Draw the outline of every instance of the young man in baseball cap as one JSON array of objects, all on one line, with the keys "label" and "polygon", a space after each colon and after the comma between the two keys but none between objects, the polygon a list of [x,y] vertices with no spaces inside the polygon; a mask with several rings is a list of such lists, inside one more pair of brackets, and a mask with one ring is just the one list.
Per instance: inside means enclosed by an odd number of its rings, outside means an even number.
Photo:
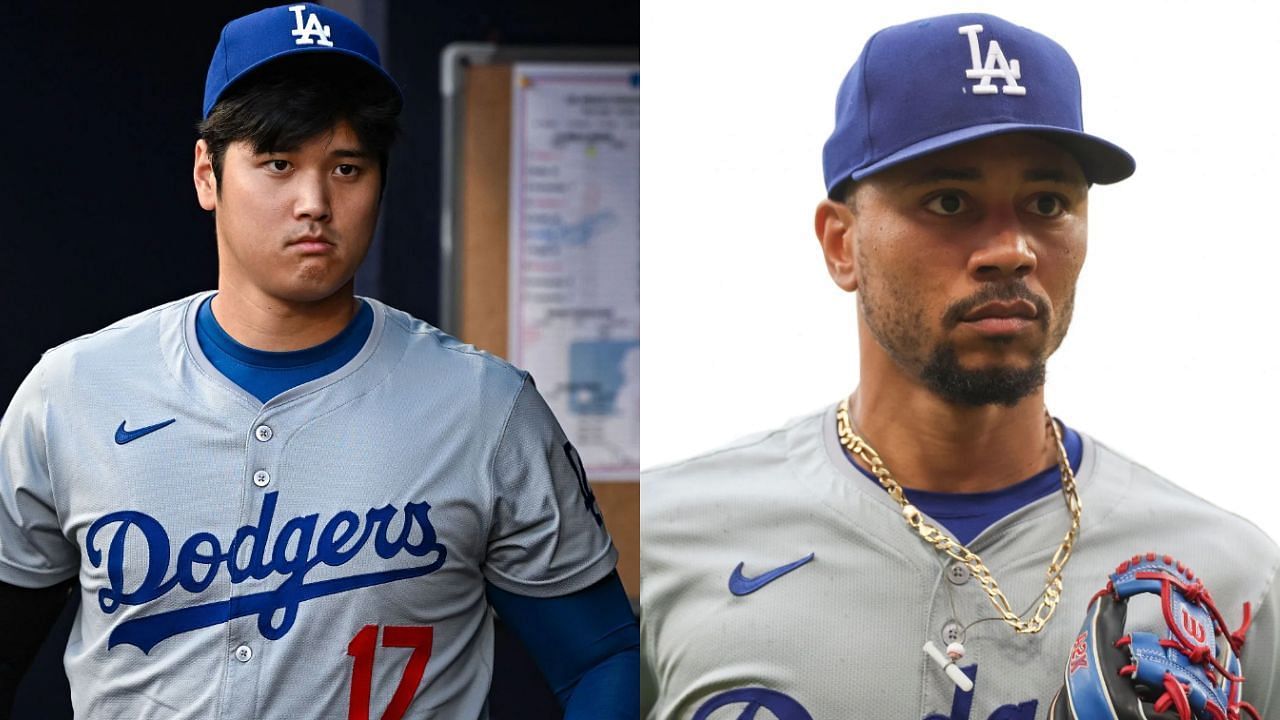
[{"label": "young man in baseball cap", "polygon": [[[1089,189],[1128,178],[1136,166],[1126,151],[1083,130],[1078,72],[1064,48],[1045,36],[990,15],[966,14],[931,18],[884,29],[870,39],[838,89],[835,127],[822,152],[827,197],[818,205],[814,226],[830,277],[858,299],[859,381],[856,391],[820,411],[772,432],[645,474],[642,510],[642,706],[650,719],[769,717],[787,720],[860,717],[1026,719],[1048,716],[1091,599],[1123,559],[1154,549],[1195,569],[1229,623],[1243,638],[1244,696],[1265,717],[1279,709],[1271,681],[1280,670],[1280,599],[1274,582],[1280,551],[1260,530],[1179,488],[1048,414],[1044,399],[1045,363],[1065,337],[1085,253]],[[1166,628],[1158,604],[1131,608],[1128,627]],[[1176,681],[1162,688],[1173,704],[1188,691]],[[1091,666],[1088,653],[1078,653],[1076,668]]]},{"label": "young man in baseball cap", "polygon": [[571,719],[636,717],[637,628],[614,567],[617,558],[575,451],[526,373],[377,301],[353,295],[353,278],[373,235],[402,97],[369,36],[349,19],[320,5],[299,4],[266,9],[227,24],[209,67],[193,172],[197,199],[217,225],[219,288],[154,308],[47,352],[20,388],[0,424],[0,604],[10,619],[9,686],[48,625],[43,612],[76,576],[84,597],[64,656],[77,718],[485,718],[493,657],[492,606],[525,642]]}]

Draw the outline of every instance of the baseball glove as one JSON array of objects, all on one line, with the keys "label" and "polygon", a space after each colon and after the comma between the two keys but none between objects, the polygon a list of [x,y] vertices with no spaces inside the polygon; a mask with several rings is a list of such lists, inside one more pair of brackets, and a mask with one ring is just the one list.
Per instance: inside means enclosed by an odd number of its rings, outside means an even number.
[{"label": "baseball glove", "polygon": [[[1237,720],[1248,717],[1261,720],[1256,710],[1242,699],[1243,677],[1238,657],[1250,620],[1250,605],[1245,602],[1243,626],[1230,633],[1210,594],[1188,567],[1170,557],[1152,553],[1123,562],[1111,576],[1105,588],[1094,596],[1066,666],[1065,683],[1051,704],[1049,720]],[[1140,593],[1158,594],[1166,627],[1165,637],[1143,632],[1125,633],[1127,602]]]}]

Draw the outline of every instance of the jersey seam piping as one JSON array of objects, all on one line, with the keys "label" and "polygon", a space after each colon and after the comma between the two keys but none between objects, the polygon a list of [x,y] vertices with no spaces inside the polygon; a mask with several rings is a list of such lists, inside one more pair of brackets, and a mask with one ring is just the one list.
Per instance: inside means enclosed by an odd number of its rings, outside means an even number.
[{"label": "jersey seam piping", "polygon": [[[14,572],[16,576],[32,579],[44,579],[51,576],[56,578],[59,574],[67,572],[54,569],[47,571],[41,571],[15,565],[4,559],[0,559],[0,566],[6,570]],[[69,579],[77,578],[79,574],[79,563],[69,576],[61,577],[46,585],[39,586],[33,589],[47,588]],[[21,587],[27,587],[18,583],[9,583]]]},{"label": "jersey seam piping", "polygon": [[[381,348],[384,338],[380,337],[377,342],[379,347],[373,348],[362,361],[348,369],[346,365],[342,366],[339,370],[346,370],[345,374],[334,380],[292,397],[285,401],[272,406],[273,410],[286,407],[294,404],[317,393],[330,390],[338,387],[355,377],[363,367],[369,363]],[[407,344],[400,356],[386,374],[364,392],[359,394],[338,406],[341,407],[358,398],[366,395],[382,385],[394,372],[398,368],[409,348]],[[266,407],[267,403],[263,403],[262,408]]]},{"label": "jersey seam piping", "polygon": [[[521,396],[530,382],[528,373],[521,371],[524,379],[520,387],[513,395],[501,429],[488,463],[488,478],[489,482],[487,487],[485,540],[487,545],[493,526],[493,517],[496,492],[496,473],[497,459],[505,440],[516,407]],[[488,553],[486,549],[486,562]]]},{"label": "jersey seam piping", "polygon": [[49,395],[46,381],[47,377],[43,367],[39,367],[39,384],[41,399],[41,413],[40,424],[42,439],[42,448],[46,477],[49,483],[49,492],[53,503],[54,515],[59,525],[60,534],[76,549],[77,566],[73,577],[79,575],[80,547],[76,541],[68,537],[62,529],[61,503],[57,486],[52,476],[52,465],[50,461],[49,442]]},{"label": "jersey seam piping", "polygon": [[769,431],[762,435],[749,440],[742,439],[735,443],[684,459],[662,464],[643,470],[644,474],[664,472],[677,469],[686,465],[758,445],[774,439],[778,434],[786,432],[791,428],[790,422],[788,425]]},{"label": "jersey seam piping", "polygon": [[[203,351],[198,348],[192,348],[187,337],[187,318],[186,313],[192,311],[191,307],[183,308],[179,331],[182,350],[191,360],[189,364],[193,370],[210,383],[220,386],[222,383],[202,366],[195,353]],[[195,389],[182,382],[175,371],[169,357],[165,355],[163,345],[158,339],[163,330],[161,324],[157,323],[156,331],[157,339],[157,350],[160,352],[162,363],[171,378],[184,394],[201,405],[204,404],[197,395]],[[261,412],[262,404],[256,406],[249,401],[245,394],[230,392],[228,394],[242,407],[253,412],[256,417]],[[193,302],[198,298],[202,301],[205,296],[214,291],[206,291],[184,298],[185,302]]]},{"label": "jersey seam piping", "polygon": [[[338,372],[344,372],[341,376],[334,380],[315,387],[308,391],[295,395],[280,403],[272,405],[272,411],[290,406],[301,400],[317,393],[339,387],[345,382],[355,377],[381,350],[386,337],[385,328],[376,340],[376,346],[372,348],[366,353],[363,348],[350,360],[332,372],[302,384],[306,385]],[[354,400],[367,394],[383,384],[394,372],[410,349],[407,343],[400,356],[385,375],[363,392],[336,407],[342,407]],[[260,414],[275,398],[271,398],[255,409]],[[371,309],[384,312],[384,329],[386,320],[386,307],[379,309],[370,304]],[[276,397],[292,391],[302,386],[300,385],[280,393]],[[355,364],[351,365],[363,353],[364,358]],[[312,419],[313,421],[330,413],[326,412],[322,415]],[[367,344],[370,339],[366,339]]]},{"label": "jersey seam piping", "polygon": [[[559,576],[551,580],[531,582],[517,578],[491,567],[486,567],[484,573],[487,578],[491,575],[512,584],[512,587],[498,587],[517,594],[526,594],[528,590],[534,589],[539,590],[565,583],[570,580],[576,580],[587,577],[591,580],[582,589],[607,576],[607,572],[595,578],[593,574],[601,565],[611,572],[615,566],[609,562],[616,549],[611,541],[603,546],[600,552],[583,567]],[[546,597],[555,597],[568,593],[557,593]]]},{"label": "jersey seam piping", "polygon": [[1278,571],[1280,573],[1280,554],[1277,554],[1275,559],[1271,565],[1268,582],[1264,586],[1256,604],[1257,609],[1261,609],[1265,603],[1266,598],[1271,594],[1271,590],[1275,583]]},{"label": "jersey seam piping", "polygon": [[[43,354],[47,354],[71,345],[109,332],[125,330],[133,328],[136,324],[140,324],[150,316],[163,311],[174,305],[184,302],[194,296],[185,297],[154,307],[118,321],[106,327],[74,337],[47,349]],[[121,324],[129,320],[135,320],[127,325]]]},{"label": "jersey seam piping", "polygon": [[[409,350],[407,343],[400,355],[384,375],[362,392],[356,394],[326,411],[310,418],[289,435],[281,449],[282,456],[288,449],[293,440],[299,436],[302,430],[324,418],[344,408],[348,405],[374,392],[392,377],[403,361]],[[378,340],[380,348],[374,348],[360,364],[345,375],[333,382],[317,388],[293,398],[275,407],[280,408],[287,407],[302,399],[324,390],[334,388],[354,377],[378,352],[385,339],[385,333]]]}]

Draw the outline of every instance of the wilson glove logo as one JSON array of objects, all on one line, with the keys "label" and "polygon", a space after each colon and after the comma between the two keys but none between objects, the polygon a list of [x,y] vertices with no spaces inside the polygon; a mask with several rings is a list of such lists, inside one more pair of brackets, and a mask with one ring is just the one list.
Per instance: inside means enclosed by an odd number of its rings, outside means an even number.
[{"label": "wilson glove logo", "polygon": [[[242,617],[256,616],[259,633],[268,640],[281,639],[294,625],[300,604],[308,600],[429,574],[443,567],[447,554],[428,517],[429,503],[407,503],[402,512],[390,505],[368,509],[363,517],[347,509],[336,513],[319,529],[319,515],[307,515],[286,520],[269,545],[278,493],[267,493],[257,523],[240,527],[225,548],[218,536],[199,531],[182,542],[171,573],[171,537],[157,519],[139,511],[119,511],[102,516],[89,527],[85,541],[87,558],[95,569],[106,562],[108,585],[98,591],[98,605],[105,614],[113,614],[123,606],[139,606],[158,600],[178,587],[192,594],[206,590],[224,569],[233,585],[278,576],[285,578],[274,590],[241,595],[226,600],[145,615],[120,622],[109,635],[108,649],[124,643],[136,646],[146,653],[169,637]],[[430,561],[418,566],[363,574],[306,583],[306,574],[321,564],[339,568],[354,559],[371,542],[375,555],[387,561],[404,553]],[[126,582],[126,557],[131,566],[130,578],[142,577],[141,582]],[[140,574],[132,564],[146,563]]]},{"label": "wilson glove logo", "polygon": [[1204,625],[1191,616],[1185,608],[1182,608],[1181,615],[1182,625],[1191,638],[1200,644],[1204,644],[1206,640],[1206,631]]}]

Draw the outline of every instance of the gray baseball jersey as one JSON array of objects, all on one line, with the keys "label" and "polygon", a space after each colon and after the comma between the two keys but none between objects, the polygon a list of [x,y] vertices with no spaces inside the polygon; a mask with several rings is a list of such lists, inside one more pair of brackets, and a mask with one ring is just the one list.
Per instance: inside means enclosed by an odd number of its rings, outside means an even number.
[{"label": "gray baseball jersey", "polygon": [[[948,564],[906,526],[896,502],[846,460],[836,435],[834,406],[772,432],[684,462],[645,473],[643,482],[641,590],[642,684],[646,717],[652,720],[825,720],[872,717],[938,720],[1029,720],[1046,717],[1089,602],[1122,560],[1147,550],[1175,556],[1204,580],[1233,629],[1241,623],[1243,602],[1251,602],[1255,617],[1244,649],[1245,697],[1266,717],[1279,711],[1280,604],[1275,583],[1280,549],[1256,527],[1194,496],[1085,435],[1077,482],[1083,506],[1081,534],[1064,576],[1065,588],[1056,614],[1038,635],[1017,635],[1001,621],[972,622],[997,616],[983,590],[962,566]],[[1070,523],[1060,492],[1017,510],[980,534],[970,545],[984,560],[1018,611],[1030,607],[1043,587],[1046,568]],[[958,666],[975,682],[972,691],[963,692],[921,648],[929,640],[941,649],[962,633],[966,654]],[[1129,628],[1164,629],[1157,605],[1134,602]],[[729,590],[729,578],[740,562],[749,582]]]},{"label": "gray baseball jersey", "polygon": [[0,424],[0,581],[41,587],[78,575],[83,598],[64,657],[77,718],[202,718],[484,718],[492,664],[492,627],[483,581],[529,597],[557,596],[584,588],[611,572],[617,556],[595,508],[578,457],[526,373],[372,299],[375,321],[365,346],[347,366],[262,403],[215,371],[198,348],[193,323],[202,294],[144,312],[47,352],[22,385]]}]

